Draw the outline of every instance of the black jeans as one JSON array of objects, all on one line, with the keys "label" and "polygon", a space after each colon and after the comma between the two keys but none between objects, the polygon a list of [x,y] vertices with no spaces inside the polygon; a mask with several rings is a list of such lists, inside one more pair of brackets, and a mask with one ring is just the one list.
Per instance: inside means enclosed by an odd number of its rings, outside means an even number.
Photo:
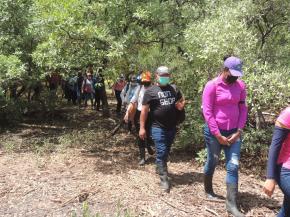
[{"label": "black jeans", "polygon": [[146,133],[146,137],[148,137],[144,140],[140,139],[140,137],[138,135],[140,128],[140,119],[141,111],[137,110],[136,109],[136,113],[134,118],[134,122],[137,133],[137,143],[139,147],[140,148],[144,148],[144,149],[149,146],[153,145],[154,143],[152,139],[150,131],[151,129],[151,123],[150,114],[148,114],[147,120],[145,125]]},{"label": "black jeans", "polygon": [[115,90],[115,95],[117,102],[117,107],[116,111],[119,112],[121,111],[122,102],[121,95],[121,91]]}]

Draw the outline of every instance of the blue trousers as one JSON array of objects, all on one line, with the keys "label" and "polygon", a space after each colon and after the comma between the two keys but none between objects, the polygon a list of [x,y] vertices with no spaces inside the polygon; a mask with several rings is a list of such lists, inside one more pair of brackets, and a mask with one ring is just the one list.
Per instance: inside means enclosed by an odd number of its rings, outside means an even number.
[{"label": "blue trousers", "polygon": [[[229,146],[223,145],[221,145],[215,137],[216,136],[212,135],[207,125],[204,130],[204,134],[206,147],[207,149],[207,160],[204,169],[204,174],[207,175],[213,175],[216,167],[219,161],[220,154],[222,149],[224,150],[226,161],[226,168],[227,172],[226,181],[227,184],[238,184],[238,174],[240,154],[241,144],[241,140],[239,139],[233,144]],[[238,129],[234,129],[227,131],[223,130],[219,130],[223,136],[227,137],[236,132],[237,130]]]},{"label": "blue trousers", "polygon": [[176,131],[176,129],[170,129],[170,130],[162,128],[154,127],[152,127],[151,130],[151,135],[153,140],[155,144],[156,150],[156,164],[159,165],[165,166],[167,162],[169,153],[175,137]]},{"label": "blue trousers", "polygon": [[279,168],[277,171],[278,173],[276,177],[277,182],[282,191],[284,195],[284,200],[280,211],[277,217],[289,217],[290,215],[290,169],[285,168],[283,167],[279,167]]}]

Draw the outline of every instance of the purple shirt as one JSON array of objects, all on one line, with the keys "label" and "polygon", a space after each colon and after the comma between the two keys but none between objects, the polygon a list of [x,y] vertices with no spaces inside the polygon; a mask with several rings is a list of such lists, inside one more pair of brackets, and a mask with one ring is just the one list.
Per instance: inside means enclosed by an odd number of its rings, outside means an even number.
[{"label": "purple shirt", "polygon": [[246,94],[246,86],[244,82],[240,80],[230,85],[224,82],[220,76],[212,80],[207,83],[204,89],[202,99],[203,114],[206,122],[207,123],[212,134],[216,135],[220,134],[220,130],[229,130],[237,128],[243,129],[245,125],[247,117]]}]

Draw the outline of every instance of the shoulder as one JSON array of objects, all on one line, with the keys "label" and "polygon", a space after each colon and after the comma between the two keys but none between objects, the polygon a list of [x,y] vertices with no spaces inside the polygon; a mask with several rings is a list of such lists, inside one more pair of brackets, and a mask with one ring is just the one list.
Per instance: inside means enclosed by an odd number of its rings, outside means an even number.
[{"label": "shoulder", "polygon": [[219,78],[215,78],[207,82],[204,88],[204,91],[208,91],[215,90],[217,85],[219,84],[218,79]]},{"label": "shoulder", "polygon": [[159,89],[160,88],[156,85],[153,85],[149,87],[146,89],[146,92],[153,92]]},{"label": "shoulder", "polygon": [[290,107],[288,107],[282,111],[279,116],[277,120],[279,122],[286,126],[286,128],[289,128],[290,130]]},{"label": "shoulder", "polygon": [[238,78],[237,82],[239,86],[243,89],[246,89],[246,85],[244,81],[239,79]]}]

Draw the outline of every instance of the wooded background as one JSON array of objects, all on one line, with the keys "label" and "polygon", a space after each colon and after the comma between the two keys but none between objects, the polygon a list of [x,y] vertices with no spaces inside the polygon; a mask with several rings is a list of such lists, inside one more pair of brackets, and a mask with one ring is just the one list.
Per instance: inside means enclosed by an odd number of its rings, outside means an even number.
[{"label": "wooded background", "polygon": [[113,80],[121,73],[126,74],[143,70],[154,70],[162,64],[171,67],[174,81],[182,90],[188,102],[186,109],[187,117],[178,138],[178,145],[183,148],[202,146],[202,128],[204,124],[200,108],[202,90],[207,81],[217,75],[222,65],[224,55],[236,55],[244,61],[244,80],[247,84],[249,113],[247,128],[245,132],[243,149],[250,153],[255,154],[267,149],[270,142],[273,123],[272,119],[289,103],[290,93],[290,2],[286,0],[154,0],[147,1],[137,0],[1,0],[0,9],[0,119],[3,124],[19,121],[24,113],[37,107],[46,109],[52,106],[48,91],[43,86],[41,93],[41,103],[33,102],[33,91],[37,85],[43,85],[46,76],[52,72],[58,72],[65,77],[86,69],[91,64],[95,71],[101,67],[106,80]]}]

